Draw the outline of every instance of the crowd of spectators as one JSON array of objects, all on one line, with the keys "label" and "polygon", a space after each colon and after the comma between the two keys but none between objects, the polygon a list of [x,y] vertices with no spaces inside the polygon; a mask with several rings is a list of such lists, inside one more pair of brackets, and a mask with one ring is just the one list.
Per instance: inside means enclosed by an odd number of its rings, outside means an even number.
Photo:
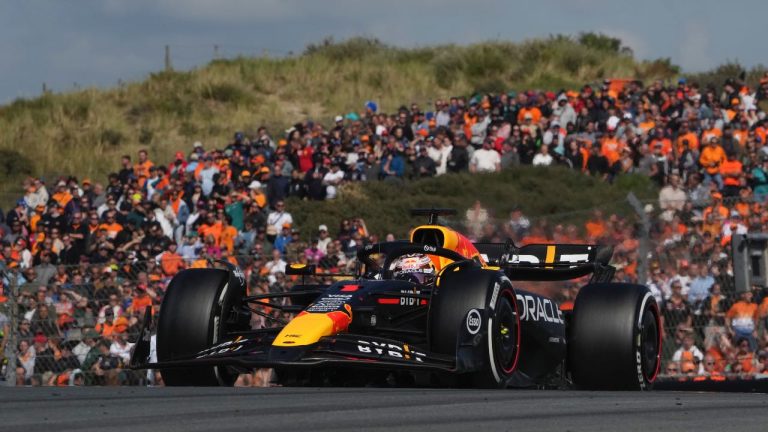
[{"label": "crowd of spectators", "polygon": [[[306,119],[276,137],[263,126],[250,135],[238,131],[224,148],[212,148],[196,141],[189,152],[178,151],[169,163],[156,163],[145,149],[123,158],[104,184],[75,176],[52,179],[31,178],[24,182],[25,194],[8,213],[0,212],[0,266],[5,270],[0,293],[0,331],[18,335],[17,384],[22,385],[124,384],[156,380],[123,370],[145,306],[158,307],[169,279],[182,268],[206,267],[212,258],[237,262],[246,272],[251,293],[284,290],[290,281],[284,274],[287,261],[311,262],[328,271],[352,269],[355,249],[386,234],[369,232],[362,218],[346,218],[339,227],[297,227],[285,201],[290,197],[311,200],[336,199],[348,181],[404,181],[459,172],[492,172],[527,164],[542,166],[561,165],[610,181],[627,172],[647,176],[660,187],[659,201],[645,207],[652,216],[650,286],[662,309],[665,322],[665,373],[690,375],[763,374],[766,368],[768,296],[759,288],[737,295],[734,291],[728,245],[732,235],[766,230],[765,198],[768,193],[768,121],[760,106],[768,96],[768,76],[755,89],[736,79],[728,79],[720,89],[702,87],[682,79],[672,86],[615,79],[576,90],[511,92],[438,100],[424,111],[417,103],[383,114],[375,102],[366,102],[362,110],[335,117],[330,126]],[[490,241],[511,238],[519,243],[554,242],[600,242],[614,245],[618,280],[637,281],[639,230],[633,220],[596,209],[584,226],[551,224],[544,218],[529,219],[518,208],[509,215],[492,215],[478,202],[466,212],[466,229],[475,240]],[[17,329],[7,328],[8,286],[18,284],[21,319]],[[577,287],[561,292],[562,301],[573,300]],[[241,380],[263,384],[264,376]]]}]

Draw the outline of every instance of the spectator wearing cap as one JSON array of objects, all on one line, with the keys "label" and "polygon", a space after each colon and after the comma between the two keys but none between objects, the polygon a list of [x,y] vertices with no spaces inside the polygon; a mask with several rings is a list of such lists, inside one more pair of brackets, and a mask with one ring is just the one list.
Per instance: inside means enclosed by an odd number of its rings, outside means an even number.
[{"label": "spectator wearing cap", "polygon": [[20,225],[24,225],[28,224],[27,208],[27,204],[24,199],[19,199],[16,203],[16,205],[13,209],[9,211],[5,219],[7,225],[12,226],[14,222],[18,221]]},{"label": "spectator wearing cap", "polygon": [[55,353],[53,347],[55,347],[55,343],[51,339],[41,332],[38,332],[33,339],[33,347],[35,354],[34,373],[39,375],[51,371],[53,367],[55,359]]},{"label": "spectator wearing cap", "polygon": [[481,146],[485,142],[487,135],[488,127],[491,123],[491,119],[488,112],[483,108],[478,108],[476,111],[476,121],[471,125],[469,134],[470,138],[470,143],[477,147]]},{"label": "spectator wearing cap", "polygon": [[329,234],[327,225],[321,224],[318,228],[318,236],[317,240],[315,244],[316,248],[324,255],[327,254],[327,246],[331,243],[333,239],[331,238]]},{"label": "spectator wearing cap", "polygon": [[128,364],[130,360],[130,352],[134,344],[127,341],[126,337],[130,324],[128,319],[122,316],[115,319],[112,337],[112,343],[110,347],[110,354],[119,357],[122,361],[123,364]]},{"label": "spectator wearing cap", "polygon": [[612,171],[616,171],[615,165],[619,160],[622,151],[626,144],[616,136],[616,128],[608,126],[606,129],[606,134],[601,141],[600,146],[600,153],[607,158],[608,164]]},{"label": "spectator wearing cap", "polygon": [[281,255],[286,255],[287,246],[292,242],[293,236],[291,226],[292,225],[287,223],[283,225],[281,230],[275,239],[273,246],[276,250],[280,251]]},{"label": "spectator wearing cap", "polygon": [[712,202],[710,206],[706,207],[703,212],[702,216],[706,219],[709,214],[712,214],[717,221],[721,221],[725,220],[729,217],[730,213],[729,209],[723,205],[723,196],[720,192],[714,191],[711,194],[711,198]]},{"label": "spectator wearing cap", "polygon": [[575,124],[577,119],[577,115],[566,94],[564,93],[560,93],[557,98],[552,114],[553,118],[556,119],[561,126],[565,127],[569,124]]},{"label": "spectator wearing cap", "polygon": [[692,374],[697,375],[703,372],[703,367],[700,366],[704,358],[704,353],[693,343],[695,342],[693,334],[689,334],[684,335],[682,345],[673,353],[672,361],[677,362],[679,365],[680,371],[685,374]]},{"label": "spectator wearing cap", "polygon": [[566,131],[556,119],[550,123],[550,127],[544,133],[542,139],[542,143],[547,145],[547,146],[558,154],[563,155],[565,151],[565,139]]}]

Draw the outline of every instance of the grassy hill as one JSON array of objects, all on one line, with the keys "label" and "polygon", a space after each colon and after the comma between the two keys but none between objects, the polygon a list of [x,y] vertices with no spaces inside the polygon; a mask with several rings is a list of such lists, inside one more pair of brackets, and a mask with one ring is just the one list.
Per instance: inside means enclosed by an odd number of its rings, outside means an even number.
[{"label": "grassy hill", "polygon": [[167,161],[174,151],[189,149],[194,141],[200,140],[209,145],[223,145],[234,130],[251,131],[263,124],[278,132],[294,122],[307,118],[326,121],[338,114],[361,109],[364,100],[375,99],[382,110],[390,112],[402,104],[430,104],[435,98],[470,94],[480,91],[502,91],[533,88],[547,89],[572,88],[608,77],[671,78],[679,72],[668,60],[637,62],[618,39],[592,34],[584,34],[576,38],[559,36],[516,43],[497,41],[463,46],[447,45],[407,49],[388,46],[376,40],[357,38],[338,43],[328,40],[307,47],[303,54],[286,58],[240,58],[214,61],[195,70],[151,73],[144,81],[124,84],[108,90],[89,89],[61,94],[49,93],[34,99],[21,99],[0,108],[0,146],[6,169],[0,175],[0,193],[13,189],[19,176],[26,174],[47,175],[72,174],[100,179],[116,167],[121,153],[135,154],[138,149],[147,148],[154,160]]}]

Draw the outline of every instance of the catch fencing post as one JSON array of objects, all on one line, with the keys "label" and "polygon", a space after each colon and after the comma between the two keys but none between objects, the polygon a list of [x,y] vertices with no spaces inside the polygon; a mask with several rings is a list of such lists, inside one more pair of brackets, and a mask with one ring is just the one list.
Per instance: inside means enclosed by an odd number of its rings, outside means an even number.
[{"label": "catch fencing post", "polygon": [[647,283],[648,267],[648,257],[650,242],[650,216],[646,213],[642,202],[635,196],[633,192],[627,194],[627,200],[634,210],[640,219],[640,234],[638,254],[638,267],[637,271],[638,283],[643,285]]},{"label": "catch fencing post", "polygon": [[19,292],[16,275],[15,271],[8,271],[2,276],[8,278],[9,290],[9,295],[7,301],[9,313],[9,330],[6,336],[6,343],[5,352],[7,360],[6,373],[6,386],[15,386],[16,382],[16,376],[17,350],[18,345],[17,341],[18,321],[18,305],[17,301]]}]

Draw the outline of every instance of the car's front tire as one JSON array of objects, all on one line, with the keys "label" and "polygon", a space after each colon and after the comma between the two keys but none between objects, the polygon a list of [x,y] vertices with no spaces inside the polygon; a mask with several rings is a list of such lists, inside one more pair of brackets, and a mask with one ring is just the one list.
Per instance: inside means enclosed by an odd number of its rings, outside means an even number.
[{"label": "car's front tire", "polygon": [[478,314],[472,319],[481,319],[485,334],[477,332],[481,339],[476,348],[480,354],[480,368],[476,371],[458,375],[458,385],[481,388],[504,388],[516,369],[520,351],[520,322],[515,294],[510,281],[499,272],[472,266],[472,263],[456,263],[448,267],[442,272],[430,305],[429,327],[430,349],[434,352],[456,356],[458,338],[470,319],[469,314]]},{"label": "car's front tire", "polygon": [[[241,288],[229,283],[229,271],[218,269],[188,269],[180,272],[173,278],[166,291],[160,310],[157,332],[157,348],[158,362],[163,362],[187,358],[220,342],[226,331],[226,315],[240,300],[244,294],[239,292]],[[237,372],[227,366],[199,366],[197,367],[171,368],[160,369],[163,380],[166,386],[232,386],[238,376]]]}]

